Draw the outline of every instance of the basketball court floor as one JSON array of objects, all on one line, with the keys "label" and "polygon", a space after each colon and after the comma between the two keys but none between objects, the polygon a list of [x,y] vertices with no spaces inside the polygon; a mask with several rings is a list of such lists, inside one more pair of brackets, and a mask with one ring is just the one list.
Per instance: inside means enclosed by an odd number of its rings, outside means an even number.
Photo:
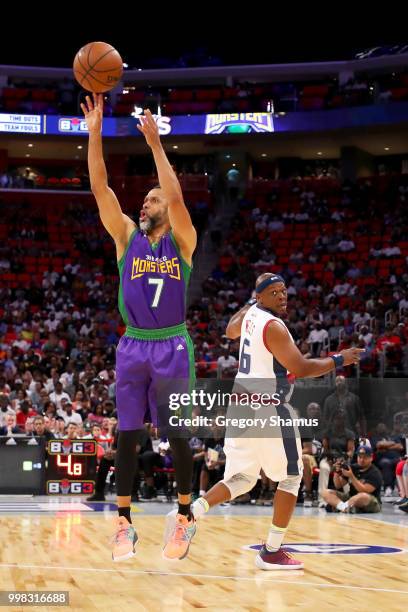
[{"label": "basketball court floor", "polygon": [[[247,611],[254,612],[298,610],[307,611],[342,609],[363,612],[381,609],[393,612],[408,610],[408,516],[387,503],[380,515],[365,516],[329,514],[322,510],[297,508],[285,541],[286,548],[306,563],[303,571],[264,572],[254,567],[255,550],[267,533],[272,508],[248,505],[219,507],[201,520],[188,557],[185,561],[169,562],[162,559],[161,551],[164,516],[174,505],[166,503],[140,503],[133,505],[133,520],[139,535],[137,554],[133,559],[120,563],[113,563],[110,556],[110,540],[115,512],[114,502],[88,504],[83,498],[15,497],[2,496],[0,500],[1,549],[0,564],[0,590],[37,591],[69,591],[69,610],[104,611],[178,611],[202,609],[222,611]],[[14,607],[9,610],[56,610],[62,608],[46,607]]]}]

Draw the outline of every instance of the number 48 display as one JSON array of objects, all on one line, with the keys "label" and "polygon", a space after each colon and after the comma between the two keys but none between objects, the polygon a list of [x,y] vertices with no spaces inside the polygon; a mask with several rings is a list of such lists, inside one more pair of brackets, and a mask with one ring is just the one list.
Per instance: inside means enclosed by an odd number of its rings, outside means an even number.
[{"label": "number 48 display", "polygon": [[58,454],[57,459],[57,465],[61,467],[66,467],[68,475],[73,475],[78,476],[82,475],[82,464],[78,462],[73,462],[71,454],[66,456],[66,461],[63,461],[64,457]]}]

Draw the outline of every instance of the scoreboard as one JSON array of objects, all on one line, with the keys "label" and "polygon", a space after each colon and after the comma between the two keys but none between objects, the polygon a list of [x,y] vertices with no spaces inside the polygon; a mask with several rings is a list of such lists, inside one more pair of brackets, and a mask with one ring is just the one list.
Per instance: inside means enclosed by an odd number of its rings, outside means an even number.
[{"label": "scoreboard", "polygon": [[45,488],[46,495],[78,495],[85,494],[90,495],[94,493],[96,476],[97,456],[97,444],[95,440],[89,439],[80,440],[80,439],[57,439],[53,440],[49,440],[47,446],[48,460],[46,469]]},{"label": "scoreboard", "polygon": [[90,495],[94,494],[97,468],[97,442],[93,439],[52,439],[45,443],[45,439],[41,437],[30,437],[20,434],[5,436],[0,436],[0,494],[65,495]]}]

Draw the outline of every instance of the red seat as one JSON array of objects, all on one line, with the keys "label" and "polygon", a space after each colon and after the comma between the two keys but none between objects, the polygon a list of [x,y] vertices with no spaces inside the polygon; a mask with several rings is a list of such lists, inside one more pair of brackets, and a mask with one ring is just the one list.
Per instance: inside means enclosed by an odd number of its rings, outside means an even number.
[{"label": "red seat", "polygon": [[193,91],[191,90],[181,90],[175,89],[169,92],[169,100],[172,101],[178,102],[179,101],[191,101],[193,98]]},{"label": "red seat", "polygon": [[319,110],[323,109],[325,105],[325,101],[323,98],[311,97],[306,97],[301,99],[299,103],[299,107],[304,110]]},{"label": "red seat", "polygon": [[323,97],[327,95],[329,90],[329,86],[327,85],[306,85],[303,89],[302,94],[303,96],[314,97]]},{"label": "red seat", "polygon": [[2,94],[4,98],[9,100],[12,99],[17,99],[21,100],[27,98],[29,94],[29,90],[26,88],[19,88],[17,87],[13,88],[9,87],[5,87],[2,91]]},{"label": "red seat", "polygon": [[244,99],[239,99],[237,102],[237,107],[238,111],[243,112],[248,111],[250,108],[250,104],[248,100]]},{"label": "red seat", "polygon": [[7,99],[9,100],[4,100],[4,109],[8,111],[17,111],[19,108],[20,103],[19,100],[13,99]]},{"label": "red seat", "polygon": [[133,104],[129,103],[131,104],[117,103],[119,104],[116,104],[114,109],[116,115],[123,116],[130,115],[130,114],[133,110]]},{"label": "red seat", "polygon": [[196,100],[204,101],[213,100],[217,100],[221,99],[221,90],[217,89],[205,89],[201,90],[196,90],[195,94]]},{"label": "red seat", "polygon": [[190,111],[190,104],[188,103],[182,102],[184,103],[178,102],[167,102],[164,106],[166,113],[171,114],[188,114]]},{"label": "red seat", "polygon": [[407,98],[408,98],[408,87],[401,87],[397,88],[394,88],[390,90],[392,95],[393,100],[401,100]]},{"label": "red seat", "polygon": [[50,90],[38,89],[34,89],[31,93],[31,99],[37,101],[54,101],[56,97],[56,95],[54,91]]}]

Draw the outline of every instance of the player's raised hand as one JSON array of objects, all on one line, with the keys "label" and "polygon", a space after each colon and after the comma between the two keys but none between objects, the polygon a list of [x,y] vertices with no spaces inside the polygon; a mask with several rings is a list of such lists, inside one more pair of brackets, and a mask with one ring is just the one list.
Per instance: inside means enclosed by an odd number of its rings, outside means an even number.
[{"label": "player's raised hand", "polygon": [[138,130],[144,135],[147,143],[151,148],[160,145],[160,138],[158,126],[150,110],[146,109],[144,112],[144,115],[139,116],[140,124],[141,125],[137,125]]},{"label": "player's raised hand", "polygon": [[97,94],[93,93],[91,98],[90,96],[86,96],[86,104],[81,103],[81,108],[84,114],[88,129],[89,133],[94,132],[100,133],[102,129],[103,111],[103,94]]}]

